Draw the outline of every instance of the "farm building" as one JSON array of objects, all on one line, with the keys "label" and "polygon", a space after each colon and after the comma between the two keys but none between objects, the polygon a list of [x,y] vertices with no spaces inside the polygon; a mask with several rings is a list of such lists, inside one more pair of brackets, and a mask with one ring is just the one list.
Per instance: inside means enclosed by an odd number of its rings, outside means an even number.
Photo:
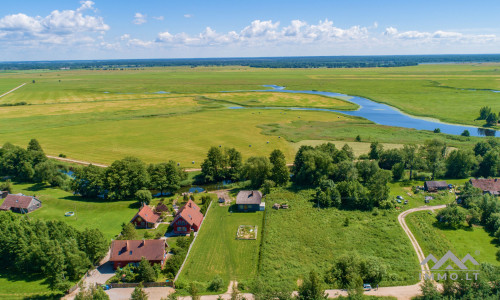
[{"label": "farm building", "polygon": [[4,201],[0,207],[0,210],[4,210],[6,211],[10,210],[14,212],[21,213],[28,213],[33,211],[41,207],[41,201],[33,196],[28,196],[21,194],[9,194],[5,197]]},{"label": "farm building", "polygon": [[497,178],[491,178],[489,179],[470,179],[470,183],[475,187],[481,189],[485,194],[487,193],[493,195],[500,195],[500,180]]},{"label": "farm building", "polygon": [[191,231],[196,232],[198,231],[200,227],[203,220],[203,215],[201,212],[199,207],[190,199],[178,212],[172,222],[173,232],[176,234],[187,234],[191,232]]},{"label": "farm building", "polygon": [[236,203],[238,210],[243,212],[256,211],[265,210],[265,204],[262,200],[262,193],[257,190],[241,190],[237,196]]},{"label": "farm building", "polygon": [[446,181],[425,181],[424,186],[424,190],[430,192],[436,192],[439,190],[444,190],[448,188],[448,183],[447,185]]},{"label": "farm building", "polygon": [[163,269],[167,254],[166,251],[166,240],[160,239],[158,240],[113,240],[110,251],[110,257],[109,261],[113,263],[113,268],[117,269],[118,267],[122,268],[129,264],[138,265],[142,258],[143,257],[148,260],[152,264],[160,264]]},{"label": "farm building", "polygon": [[158,214],[154,213],[152,209],[147,205],[143,205],[137,214],[132,218],[131,223],[132,223],[138,228],[155,228],[158,221],[160,217]]}]

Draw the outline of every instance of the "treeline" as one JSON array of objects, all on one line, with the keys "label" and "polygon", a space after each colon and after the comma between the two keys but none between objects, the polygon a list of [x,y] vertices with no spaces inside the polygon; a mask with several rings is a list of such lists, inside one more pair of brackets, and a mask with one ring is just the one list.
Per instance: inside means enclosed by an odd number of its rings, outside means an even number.
[{"label": "treeline", "polygon": [[25,217],[20,218],[11,212],[0,214],[0,263],[2,269],[12,269],[22,274],[42,274],[47,281],[51,289],[65,291],[87,271],[93,264],[97,264],[106,253],[108,249],[108,243],[102,232],[97,229],[87,229],[83,231],[79,231],[61,221],[46,221]]},{"label": "treeline", "polygon": [[195,58],[173,59],[134,59],[112,60],[94,60],[60,61],[4,62],[0,63],[0,70],[15,70],[48,69],[54,70],[67,68],[76,69],[137,69],[149,67],[192,66],[190,67],[205,66],[246,66],[258,68],[352,68],[385,67],[413,66],[422,63],[459,63],[482,62],[500,62],[500,55],[496,54],[476,54],[474,55],[397,55],[375,56],[327,56],[305,57],[269,57],[247,58]]},{"label": "treeline", "polygon": [[500,176],[500,142],[496,139],[492,138],[480,141],[474,146],[473,150],[459,149],[454,149],[450,152],[448,146],[443,142],[435,139],[431,140],[426,140],[422,146],[408,144],[399,149],[392,149],[384,150],[382,145],[376,142],[372,143],[370,147],[371,149],[368,155],[363,155],[359,158],[364,158],[377,160],[380,167],[386,170],[391,170],[395,180],[403,179],[405,175],[405,170],[409,170],[409,179],[433,180],[438,177],[455,178],[466,178],[471,176],[482,177],[491,177]]},{"label": "treeline", "polygon": [[70,178],[63,173],[68,170],[65,165],[50,160],[46,157],[42,148],[36,139],[32,139],[29,143],[26,149],[8,143],[4,144],[0,150],[0,174],[4,176],[8,176],[23,182],[34,182],[47,183],[55,187],[60,187],[66,189],[70,189]]},{"label": "treeline", "polygon": [[148,190],[156,190],[163,194],[166,193],[173,193],[179,189],[181,181],[187,178],[186,172],[173,161],[162,163],[147,165],[139,159],[134,157],[127,157],[123,159],[114,161],[108,168],[102,168],[92,165],[76,168],[74,172],[74,179],[72,182],[72,187],[75,192],[86,198],[101,198],[114,201],[130,199],[135,197],[148,204],[151,199],[151,192]]}]

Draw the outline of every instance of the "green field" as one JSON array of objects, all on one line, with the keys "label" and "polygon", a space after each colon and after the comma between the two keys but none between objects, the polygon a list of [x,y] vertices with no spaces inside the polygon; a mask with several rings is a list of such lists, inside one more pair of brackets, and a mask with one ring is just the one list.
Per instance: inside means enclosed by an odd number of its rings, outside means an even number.
[{"label": "green field", "polygon": [[[312,190],[297,192],[278,189],[266,197],[266,219],[264,239],[261,251],[260,274],[263,281],[275,286],[282,286],[291,289],[296,288],[297,281],[303,279],[312,269],[322,274],[331,267],[335,259],[343,254],[355,252],[362,256],[366,255],[379,257],[388,268],[388,277],[382,281],[381,286],[391,286],[413,284],[418,281],[418,273],[419,267],[416,255],[407,237],[397,221],[397,215],[400,211],[382,211],[377,215],[371,212],[351,211],[332,209],[316,209],[312,200]],[[290,210],[277,210],[271,209],[273,203],[289,202]],[[350,219],[347,227],[343,225],[346,218]]]},{"label": "green field", "polygon": [[[290,163],[298,142],[322,140],[353,142],[358,134],[364,142],[377,141],[390,144],[419,143],[428,138],[444,139],[449,145],[470,147],[479,138],[466,138],[377,125],[363,119],[347,117],[334,113],[308,111],[258,110],[258,106],[326,107],[340,109],[352,109],[357,106],[339,99],[303,94],[248,92],[218,93],[222,91],[244,91],[263,89],[264,84],[283,85],[290,89],[329,91],[361,96],[393,105],[408,113],[458,123],[481,125],[483,121],[475,121],[480,107],[487,105],[495,112],[500,110],[499,94],[484,89],[500,89],[500,72],[497,64],[463,64],[459,65],[426,65],[414,67],[351,69],[256,69],[244,67],[152,68],[143,70],[101,71],[77,70],[40,71],[0,73],[0,94],[25,82],[29,84],[0,99],[0,105],[26,102],[31,105],[1,107],[0,143],[8,141],[24,146],[30,138],[38,138],[48,154],[55,155],[62,153],[71,158],[102,163],[108,163],[128,155],[135,155],[149,163],[174,159],[186,167],[198,167],[211,144],[238,148],[246,158],[252,155],[267,155],[272,149],[280,148]],[[243,105],[253,109],[229,110],[228,106]]]},{"label": "green field", "polygon": [[[230,206],[219,206],[217,202],[213,202],[189,256],[185,266],[179,278],[182,281],[193,281],[208,282],[212,280],[216,275],[220,275],[227,283],[231,280],[243,281],[252,279],[256,277],[262,226],[263,212],[243,213],[234,212],[234,213],[229,212]],[[258,233],[257,240],[236,240],[236,233],[239,225],[258,225]]]},{"label": "green field", "polygon": [[417,239],[425,255],[432,253],[435,257],[440,257],[450,250],[456,255],[461,258],[470,253],[479,263],[484,262],[499,266],[500,264],[495,255],[498,250],[499,245],[495,238],[487,233],[481,226],[474,226],[470,228],[464,224],[463,228],[457,229],[450,229],[437,222],[435,214],[427,212],[416,212],[407,216],[406,220],[409,227]]},{"label": "green field", "polygon": [[[22,193],[26,195],[36,195],[42,202],[42,207],[27,216],[34,218],[39,218],[43,220],[62,220],[80,230],[87,228],[97,228],[101,230],[108,239],[114,238],[121,230],[121,224],[129,221],[137,211],[136,201],[106,202],[91,201],[85,200],[68,192],[39,184],[13,184],[13,193]],[[13,274],[5,270],[0,270],[0,298],[5,299],[17,299],[42,294],[51,295],[52,293],[44,282],[44,279],[32,274]],[[65,217],[64,214],[69,211],[77,212],[74,217]]]}]

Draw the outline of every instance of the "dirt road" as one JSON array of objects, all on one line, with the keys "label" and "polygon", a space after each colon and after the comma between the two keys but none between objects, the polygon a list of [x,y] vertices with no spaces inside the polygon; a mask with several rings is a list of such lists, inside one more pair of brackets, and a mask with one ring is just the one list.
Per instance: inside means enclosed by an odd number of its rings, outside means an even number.
[{"label": "dirt road", "polygon": [[0,98],[5,96],[24,86],[25,85],[27,84],[25,83],[24,83],[19,86],[1,95],[0,94]]}]

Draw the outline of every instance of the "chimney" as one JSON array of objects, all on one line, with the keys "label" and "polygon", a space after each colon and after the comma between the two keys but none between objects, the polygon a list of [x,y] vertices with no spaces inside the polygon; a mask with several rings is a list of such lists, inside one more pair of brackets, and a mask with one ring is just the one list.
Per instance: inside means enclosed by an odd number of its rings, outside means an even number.
[{"label": "chimney", "polygon": [[129,248],[129,244],[128,240],[126,241],[125,250],[128,250]]}]

